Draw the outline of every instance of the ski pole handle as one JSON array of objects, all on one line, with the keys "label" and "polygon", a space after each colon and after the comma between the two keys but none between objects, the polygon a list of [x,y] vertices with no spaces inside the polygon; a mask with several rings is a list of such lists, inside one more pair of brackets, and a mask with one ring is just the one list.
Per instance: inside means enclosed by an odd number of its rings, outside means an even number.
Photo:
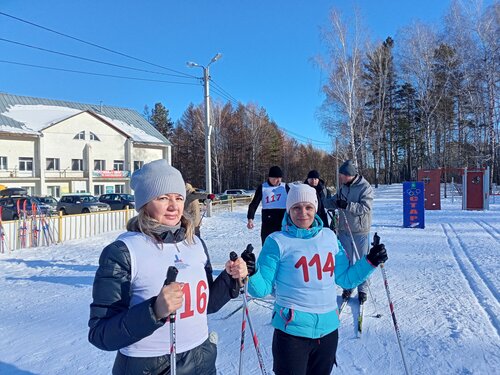
[{"label": "ski pole handle", "polygon": [[[233,251],[231,251],[229,257],[232,262],[236,261],[238,257],[237,253]],[[243,281],[240,279],[238,279],[238,284],[241,289],[243,286]]]},{"label": "ski pole handle", "polygon": [[[164,284],[166,286],[176,281],[176,278],[178,274],[178,269],[174,266],[169,266]],[[170,321],[175,321],[175,313],[171,313],[169,317]]]},{"label": "ski pole handle", "polygon": [[380,235],[379,237],[376,231],[373,238],[373,240],[372,245],[375,246],[380,244]]},{"label": "ski pole handle", "polygon": [[253,245],[252,244],[248,244],[246,247],[245,251],[250,252],[248,253],[252,253],[254,249]]}]

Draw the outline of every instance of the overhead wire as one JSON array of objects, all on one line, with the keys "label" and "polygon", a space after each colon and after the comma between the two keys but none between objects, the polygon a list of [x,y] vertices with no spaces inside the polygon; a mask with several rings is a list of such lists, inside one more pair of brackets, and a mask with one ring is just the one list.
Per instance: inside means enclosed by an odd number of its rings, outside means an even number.
[{"label": "overhead wire", "polygon": [[162,75],[177,77],[182,78],[188,78],[192,79],[198,77],[186,77],[182,75],[167,73],[160,72],[143,69],[126,66],[118,64],[111,63],[89,58],[79,56],[58,51],[56,51],[37,46],[32,45],[16,41],[3,38],[0,38],[0,41],[6,42],[17,45],[33,49],[39,50],[50,53],[64,56],[85,61],[111,66],[137,71],[155,74]]},{"label": "overhead wire", "polygon": [[[305,143],[310,143],[318,145],[331,146],[331,142],[316,140],[299,134],[291,131],[281,126],[277,126],[279,129],[291,137],[296,138]],[[211,90],[215,92],[220,96],[229,101],[237,106],[241,103],[238,101],[218,84],[216,84],[213,80],[209,80],[215,85],[211,87]],[[263,117],[259,114],[243,105],[244,110],[252,115],[262,119]]]},{"label": "overhead wire", "polygon": [[192,78],[198,78],[193,75],[178,71],[167,67],[144,60],[127,54],[104,47],[95,43],[89,42],[79,38],[66,34],[32,22],[26,20],[0,11],[0,15],[25,23],[30,25],[56,34],[91,46],[104,50],[108,52],[113,53],[137,61],[153,66],[161,68],[179,74]]},{"label": "overhead wire", "polygon": [[89,75],[95,76],[99,76],[123,79],[139,81],[155,82],[162,83],[176,84],[189,85],[196,85],[198,84],[187,82],[182,82],[172,81],[153,79],[149,79],[136,77],[132,77],[116,75],[99,73],[83,71],[61,68],[31,64],[24,63],[15,61],[1,60],[0,59],[0,63],[4,63],[23,66],[31,67],[49,70],[68,72]]},{"label": "overhead wire", "polygon": [[[185,73],[157,64],[117,51],[102,46],[49,28],[0,11],[0,15],[7,17],[56,34],[121,56],[153,66],[177,73],[177,75],[157,72],[115,64],[64,53],[22,43],[2,38],[0,40],[6,42],[65,56],[101,64],[127,69],[155,74],[159,74],[168,75],[181,78],[191,78],[200,79],[200,77]],[[0,60],[0,63],[5,63],[37,68],[75,73],[82,74],[132,80],[175,84],[196,85],[192,83],[140,78],[90,72],[68,69],[44,66],[4,60]],[[209,80],[213,83],[212,90],[220,96],[237,106],[241,103],[238,100],[217,83],[211,79]],[[290,131],[282,127],[278,126],[280,130],[294,138],[300,139],[304,142],[325,145],[330,145],[329,142],[315,140]],[[246,111],[255,116],[262,118],[260,114],[256,113],[245,106],[242,106]]]}]

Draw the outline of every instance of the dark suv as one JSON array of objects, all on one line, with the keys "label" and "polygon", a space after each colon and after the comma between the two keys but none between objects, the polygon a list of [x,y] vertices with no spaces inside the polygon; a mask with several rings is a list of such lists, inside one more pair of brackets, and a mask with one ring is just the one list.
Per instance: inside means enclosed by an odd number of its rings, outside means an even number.
[{"label": "dark suv", "polygon": [[62,212],[63,215],[70,214],[91,213],[89,212],[110,211],[110,206],[105,203],[99,202],[97,198],[89,194],[74,193],[76,194],[66,194],[61,197],[56,207],[58,212]]},{"label": "dark suv", "polygon": [[111,193],[109,194],[104,194],[99,197],[99,201],[108,204],[111,208],[111,210],[119,210],[126,209],[127,207],[132,209],[135,208],[135,199],[133,195],[120,193]]}]

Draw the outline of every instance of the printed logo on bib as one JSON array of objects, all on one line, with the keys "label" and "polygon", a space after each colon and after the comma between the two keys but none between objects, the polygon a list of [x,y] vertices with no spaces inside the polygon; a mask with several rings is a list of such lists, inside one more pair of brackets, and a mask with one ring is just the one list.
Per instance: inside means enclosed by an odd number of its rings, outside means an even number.
[{"label": "printed logo on bib", "polygon": [[184,263],[182,259],[178,257],[177,253],[175,256],[174,263],[176,268],[181,269],[185,269],[189,267],[189,264]]}]

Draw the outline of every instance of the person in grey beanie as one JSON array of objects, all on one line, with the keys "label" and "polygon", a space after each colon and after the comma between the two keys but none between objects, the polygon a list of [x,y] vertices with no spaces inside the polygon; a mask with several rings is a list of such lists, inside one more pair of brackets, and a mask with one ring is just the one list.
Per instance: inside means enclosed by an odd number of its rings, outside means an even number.
[{"label": "person in grey beanie", "polygon": [[[127,232],[122,234],[102,251],[94,280],[89,323],[89,341],[97,348],[108,351],[118,351],[112,370],[113,375],[152,374],[170,374],[172,367],[170,361],[170,325],[166,323],[168,315],[177,313],[176,326],[176,367],[178,374],[195,375],[216,374],[215,366],[217,351],[213,336],[208,333],[207,315],[217,311],[231,299],[238,297],[239,287],[238,281],[248,275],[246,264],[240,257],[235,261],[227,261],[224,269],[215,280],[207,249],[203,241],[195,235],[193,222],[184,215],[184,205],[186,190],[182,174],[163,159],[146,164],[132,175],[131,186],[134,190],[137,215],[127,223]],[[178,269],[177,280],[164,286],[167,271],[171,265]]]},{"label": "person in grey beanie", "polygon": [[[339,221],[337,231],[338,237],[350,260],[351,264],[366,255],[370,246],[370,240],[369,238],[372,220],[373,189],[367,180],[359,174],[357,169],[351,160],[347,160],[339,167],[339,178],[340,186],[337,190],[337,193],[330,198],[324,199],[326,209],[339,209]],[[358,299],[360,303],[364,303],[367,299],[368,283],[363,281],[358,287]],[[350,289],[344,289],[342,295],[344,299],[348,299],[353,291]]]}]

